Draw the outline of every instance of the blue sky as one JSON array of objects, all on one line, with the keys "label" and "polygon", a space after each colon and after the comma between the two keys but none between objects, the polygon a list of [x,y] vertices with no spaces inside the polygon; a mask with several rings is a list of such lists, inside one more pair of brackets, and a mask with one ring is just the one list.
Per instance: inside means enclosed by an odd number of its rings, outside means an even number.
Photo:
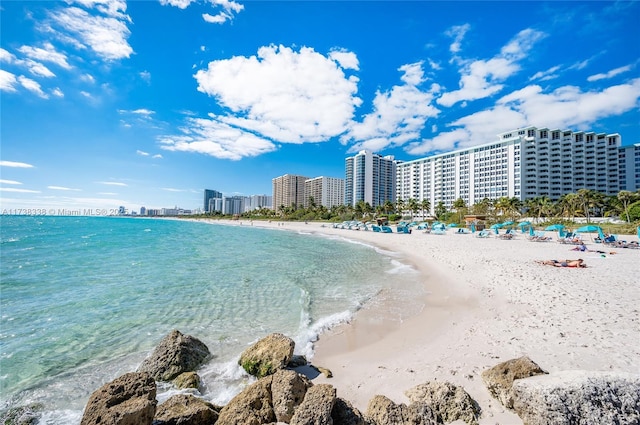
[{"label": "blue sky", "polygon": [[78,208],[201,207],[203,189],[211,188],[229,195],[271,194],[271,179],[286,173],[344,178],[344,158],[364,148],[405,160],[494,141],[498,133],[529,125],[622,134],[623,145],[640,143],[640,5],[636,2],[437,2],[345,1],[341,2],[192,0],[129,1],[71,0],[67,2],[2,1],[1,18],[0,81],[1,110],[0,195],[2,208]]}]

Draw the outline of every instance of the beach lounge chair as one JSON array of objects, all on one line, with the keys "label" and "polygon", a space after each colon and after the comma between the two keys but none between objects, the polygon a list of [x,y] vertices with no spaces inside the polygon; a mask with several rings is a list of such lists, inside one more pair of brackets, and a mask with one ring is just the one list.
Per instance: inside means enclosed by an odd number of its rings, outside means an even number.
[{"label": "beach lounge chair", "polygon": [[391,227],[382,225],[380,228],[382,233],[393,233],[393,231]]},{"label": "beach lounge chair", "polygon": [[491,234],[492,233],[487,230],[481,230],[477,235],[478,238],[486,238],[490,237]]}]

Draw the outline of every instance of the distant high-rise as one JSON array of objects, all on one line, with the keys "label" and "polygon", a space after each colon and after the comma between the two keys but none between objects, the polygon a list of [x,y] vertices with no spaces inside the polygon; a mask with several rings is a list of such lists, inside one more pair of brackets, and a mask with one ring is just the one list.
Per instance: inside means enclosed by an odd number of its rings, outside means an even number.
[{"label": "distant high-rise", "polygon": [[305,208],[309,208],[311,197],[317,207],[321,205],[328,209],[334,206],[342,205],[344,202],[344,194],[345,180],[340,178],[326,177],[322,176],[320,177],[312,178],[305,181],[305,200],[304,204]]},{"label": "distant high-rise", "polygon": [[220,207],[221,205],[222,193],[214,190],[206,189],[204,191],[204,205],[203,205],[205,213],[209,213],[215,211],[222,211],[215,208],[216,204],[215,200],[220,200]]},{"label": "distant high-rise", "polygon": [[[588,189],[610,195],[615,195],[624,187],[633,187],[638,184],[630,177],[630,171],[624,169],[634,167],[633,156],[640,152],[633,147],[621,148],[621,135],[532,127],[526,127],[499,134],[497,141],[398,164],[397,177],[397,199],[429,200],[431,207],[431,214],[440,202],[449,209],[457,199],[461,199],[468,205],[472,205],[484,199],[515,198],[521,201],[544,196],[554,201],[566,194]],[[622,157],[626,156],[626,166]]]},{"label": "distant high-rise", "polygon": [[305,182],[308,178],[303,176],[287,174],[282,176],[272,179],[273,189],[273,209],[277,211],[282,206],[289,207],[293,205],[298,206],[303,206],[305,202],[305,195],[304,190],[305,186]]},{"label": "distant high-rise", "polygon": [[395,160],[393,156],[382,156],[367,150],[363,150],[354,156],[346,158],[345,163],[345,189],[344,204],[354,206],[360,201],[368,202],[372,207],[383,206],[386,201],[395,202],[396,182],[396,173],[397,165],[400,161]]}]

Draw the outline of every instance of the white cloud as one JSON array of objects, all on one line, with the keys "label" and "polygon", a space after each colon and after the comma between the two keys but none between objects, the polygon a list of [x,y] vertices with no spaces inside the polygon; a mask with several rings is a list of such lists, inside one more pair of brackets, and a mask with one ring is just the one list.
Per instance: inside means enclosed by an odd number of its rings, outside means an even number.
[{"label": "white cloud", "polygon": [[151,73],[147,71],[141,71],[139,74],[142,80],[149,84],[151,83]]},{"label": "white cloud", "polygon": [[120,182],[102,181],[96,183],[100,184],[114,186],[119,186],[124,187],[128,186],[127,184]]},{"label": "white cloud", "polygon": [[521,69],[517,62],[525,57],[537,41],[544,37],[543,33],[528,28],[519,33],[502,48],[500,54],[489,60],[475,60],[464,66],[461,73],[460,89],[444,93],[438,100],[439,104],[449,107],[458,102],[486,98],[502,90],[504,86],[500,83]]},{"label": "white cloud", "polygon": [[131,111],[131,113],[139,115],[148,116],[152,115],[156,112],[154,111],[143,108],[140,109],[138,109]]},{"label": "white cloud", "polygon": [[344,69],[352,69],[358,72],[359,68],[359,62],[357,57],[354,53],[341,49],[330,52],[329,58],[335,61]]},{"label": "white cloud", "polygon": [[103,2],[84,1],[81,3],[87,7],[96,6],[97,10],[107,16],[94,15],[78,7],[61,8],[51,13],[52,24],[51,28],[60,38],[75,45],[76,47],[89,48],[95,52],[98,56],[106,60],[116,60],[130,57],[133,51],[127,40],[130,34],[127,24],[131,22],[130,17],[124,13],[126,9],[126,3],[122,1],[112,2]]},{"label": "white cloud", "polygon": [[154,159],[161,159],[164,157],[160,154],[156,154],[151,157]]},{"label": "white cloud", "polygon": [[60,98],[64,97],[64,93],[62,92],[60,88],[54,88],[51,93],[55,96]]},{"label": "white cloud", "polygon": [[52,63],[62,68],[67,70],[71,69],[71,65],[67,61],[67,57],[65,54],[58,52],[54,46],[49,42],[44,42],[43,47],[21,46],[18,50],[27,57],[36,60]]},{"label": "white cloud", "polygon": [[401,146],[412,140],[419,138],[428,118],[438,116],[439,110],[431,105],[433,98],[432,91],[423,91],[416,87],[423,82],[422,62],[403,66],[398,69],[403,72],[401,79],[405,84],[400,86],[394,86],[391,90],[384,92],[378,91],[373,102],[373,111],[365,116],[362,122],[352,123],[351,128],[340,140],[344,143],[355,141],[356,143],[350,147],[349,152],[356,152],[363,149],[378,151],[390,146]]},{"label": "white cloud", "polygon": [[6,192],[19,193],[41,193],[40,191],[27,189],[13,188],[0,187],[0,191]]},{"label": "white cloud", "polygon": [[544,81],[554,79],[558,77],[557,72],[560,68],[561,67],[557,65],[550,68],[544,71],[540,71],[536,73],[531,77],[530,76],[529,81],[537,80]]},{"label": "white cloud", "polygon": [[48,99],[48,95],[42,91],[40,84],[34,80],[28,78],[23,76],[19,76],[18,79],[19,83],[26,89],[34,93],[40,97],[44,99]]},{"label": "white cloud", "polygon": [[466,24],[458,26],[454,26],[446,32],[447,36],[454,38],[454,40],[450,46],[450,52],[454,53],[454,54],[458,53],[461,49],[461,43],[465,35],[470,28],[470,24]]},{"label": "white cloud", "polygon": [[159,139],[162,149],[173,151],[180,151],[200,153],[223,159],[239,160],[244,157],[250,157],[273,151],[277,148],[274,143],[242,129],[235,128],[222,122],[214,116],[210,119],[187,118],[187,127],[184,131],[187,135],[177,136],[164,136]]},{"label": "white cloud", "polygon": [[0,48],[0,61],[10,63],[15,62],[16,58],[13,54],[2,48]]},{"label": "white cloud", "polygon": [[47,188],[52,190],[67,191],[82,191],[79,189],[71,188],[60,186],[48,186]]},{"label": "white cloud", "polygon": [[4,160],[0,160],[0,166],[16,168],[34,168],[34,166],[30,164],[21,162],[8,161]]},{"label": "white cloud", "polygon": [[54,73],[41,63],[31,60],[27,60],[25,63],[31,73],[37,76],[47,78],[55,77]]},{"label": "white cloud", "polygon": [[180,9],[185,9],[195,0],[160,0],[160,4],[164,6],[170,5],[171,6],[176,7]]},{"label": "white cloud", "polygon": [[[203,2],[210,3],[213,8],[222,8],[223,10],[214,15],[207,13],[201,14],[205,22],[217,24],[221,24],[234,18],[234,14],[241,12],[245,7],[240,3],[228,0],[207,0]],[[159,0],[160,4],[164,6],[170,6],[177,7],[181,9],[185,9],[193,3],[199,3],[199,0]]]},{"label": "white cloud", "polygon": [[20,185],[23,183],[17,181],[11,180],[0,179],[0,184]]},{"label": "white cloud", "polygon": [[187,190],[184,190],[172,188],[162,188],[162,190],[170,192],[187,192]]},{"label": "white cloud", "polygon": [[139,150],[137,150],[136,153],[141,156],[149,156],[150,154],[146,152]]},{"label": "white cloud", "polygon": [[0,90],[10,92],[15,92],[18,90],[16,89],[17,81],[16,76],[13,74],[4,70],[0,69]]},{"label": "white cloud", "polygon": [[632,69],[632,65],[627,65],[609,71],[605,73],[601,73],[589,76],[586,81],[592,82],[604,79],[612,78],[620,74],[628,71]]},{"label": "white cloud", "polygon": [[627,83],[609,87],[600,91],[584,91],[574,86],[562,86],[546,94],[539,85],[531,85],[500,98],[494,107],[461,118],[449,124],[451,130],[440,134],[435,137],[410,144],[407,150],[410,154],[419,155],[435,151],[444,151],[473,146],[497,140],[496,135],[508,129],[522,127],[529,125],[552,128],[574,128],[587,131],[598,120],[622,114],[639,107],[640,95],[640,77]]},{"label": "white cloud", "polygon": [[[188,119],[184,134],[179,136],[164,136],[160,138],[164,150],[185,150],[204,153],[221,158],[238,159],[244,156],[253,156],[274,150],[276,142],[293,143],[322,142],[345,132],[350,124],[356,106],[362,102],[356,96],[358,79],[354,76],[347,77],[337,58],[326,57],[310,48],[303,47],[298,51],[282,46],[267,46],[259,49],[256,57],[240,57],[210,62],[207,68],[194,74],[198,84],[198,90],[215,98],[220,106],[227,109],[229,113],[225,115],[210,115],[210,119]],[[357,63],[355,56],[350,57],[348,52],[340,52],[340,60],[351,68]]]}]

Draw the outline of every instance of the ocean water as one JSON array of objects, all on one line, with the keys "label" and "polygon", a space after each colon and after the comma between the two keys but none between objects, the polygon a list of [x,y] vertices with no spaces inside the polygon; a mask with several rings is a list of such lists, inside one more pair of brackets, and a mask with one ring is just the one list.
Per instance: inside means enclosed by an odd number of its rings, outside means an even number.
[{"label": "ocean water", "polygon": [[[240,353],[250,344],[272,332],[281,332],[296,340],[295,352],[313,358],[313,343],[324,330],[351,319],[362,306],[383,303],[395,321],[419,312],[424,289],[416,271],[405,265],[397,254],[339,238],[329,238],[314,234],[264,229],[250,226],[229,226],[181,220],[99,217],[26,217],[1,216],[0,232],[0,409],[39,403],[45,408],[41,424],[78,424],[90,394],[105,383],[135,369],[172,328],[201,339],[208,346],[214,357],[198,371],[205,383],[200,396],[217,404],[224,404],[253,380],[236,364]],[[157,399],[161,402],[177,391],[169,384],[160,385]]]}]

